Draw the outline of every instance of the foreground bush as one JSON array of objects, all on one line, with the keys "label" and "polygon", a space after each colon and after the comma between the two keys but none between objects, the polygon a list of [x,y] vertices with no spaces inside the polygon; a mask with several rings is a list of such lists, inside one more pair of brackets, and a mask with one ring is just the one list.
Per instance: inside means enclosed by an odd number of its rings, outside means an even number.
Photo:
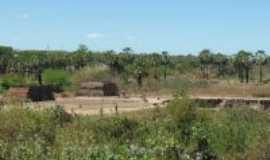
[{"label": "foreground bush", "polygon": [[30,160],[39,159],[64,160],[68,159],[85,160],[89,159],[98,160],[125,160],[130,159],[139,160],[143,159],[148,160],[189,160],[193,159],[212,160],[217,159],[250,160],[263,159],[269,153],[270,137],[270,120],[269,113],[265,112],[248,109],[226,109],[218,111],[194,107],[193,102],[188,99],[177,99],[169,104],[168,109],[156,109],[150,112],[140,112],[134,116],[120,116],[110,117],[88,116],[72,116],[64,111],[62,107],[54,107],[49,109],[37,110],[26,108],[13,107],[0,110],[0,159],[25,159]]}]

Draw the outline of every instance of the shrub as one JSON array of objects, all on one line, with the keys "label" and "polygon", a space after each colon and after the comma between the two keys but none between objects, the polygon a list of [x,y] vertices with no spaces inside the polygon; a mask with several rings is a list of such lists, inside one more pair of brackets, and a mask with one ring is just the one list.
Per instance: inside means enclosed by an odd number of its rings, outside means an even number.
[{"label": "shrub", "polygon": [[111,119],[101,119],[95,128],[95,132],[97,136],[104,140],[109,139],[114,139],[120,142],[125,142],[125,140],[131,140],[135,137],[134,132],[138,125],[138,123],[137,122],[124,117],[115,117]]},{"label": "shrub", "polygon": [[11,87],[21,86],[25,84],[24,77],[20,75],[14,74],[7,74],[2,77],[1,85],[4,90],[5,88],[5,90],[10,88]]},{"label": "shrub", "polygon": [[59,70],[47,69],[49,70],[45,70],[43,74],[42,74],[45,84],[50,85],[52,85],[54,87],[55,91],[59,92],[65,90],[63,89],[71,84],[70,81],[70,74],[63,70]]},{"label": "shrub", "polygon": [[179,98],[174,99],[172,102],[171,101],[168,105],[169,112],[175,122],[177,126],[181,131],[181,137],[186,144],[188,144],[192,135],[192,126],[194,122],[196,119],[196,111],[195,106],[193,101],[188,98],[185,97],[181,99]]},{"label": "shrub", "polygon": [[1,118],[0,119],[0,123],[2,124],[0,127],[0,134],[1,140],[4,140],[10,143],[10,144],[22,141],[28,141],[41,139],[45,141],[47,143],[53,143],[55,135],[55,125],[50,121],[49,117],[49,113],[44,111],[41,112],[28,109],[26,109],[19,107],[15,107],[9,106],[9,109],[3,110],[0,113]]},{"label": "shrub", "polygon": [[68,113],[66,112],[62,106],[58,106],[54,107],[52,110],[48,110],[52,113],[50,115],[52,116],[50,117],[52,121],[56,123],[57,126],[63,127],[65,123],[71,122],[72,120],[72,116]]}]

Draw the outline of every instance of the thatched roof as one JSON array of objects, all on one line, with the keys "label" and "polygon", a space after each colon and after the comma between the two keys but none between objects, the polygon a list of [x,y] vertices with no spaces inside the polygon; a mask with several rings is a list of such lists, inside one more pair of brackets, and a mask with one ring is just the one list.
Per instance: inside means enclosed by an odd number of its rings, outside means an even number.
[{"label": "thatched roof", "polygon": [[99,90],[93,89],[90,90],[86,89],[81,89],[75,94],[78,96],[91,96],[89,97],[94,96],[104,96],[104,94],[103,90]]},{"label": "thatched roof", "polygon": [[97,82],[91,81],[93,82],[86,82],[81,84],[80,87],[79,91],[75,94],[78,96],[118,96],[119,94],[118,88],[116,84],[112,82]]}]

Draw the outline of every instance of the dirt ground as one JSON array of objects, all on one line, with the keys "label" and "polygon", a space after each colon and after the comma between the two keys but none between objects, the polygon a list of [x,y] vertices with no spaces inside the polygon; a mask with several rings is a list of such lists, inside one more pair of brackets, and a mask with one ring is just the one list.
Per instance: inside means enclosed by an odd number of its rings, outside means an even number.
[{"label": "dirt ground", "polygon": [[150,109],[155,107],[158,106],[163,107],[162,103],[165,101],[171,99],[168,97],[161,97],[163,98],[155,97],[149,97],[145,98],[139,97],[124,98],[116,97],[73,97],[69,98],[57,98],[55,102],[43,102],[36,104],[32,104],[34,105],[45,106],[49,106],[60,105],[64,107],[67,112],[72,113],[83,115],[88,115],[109,114],[122,113],[127,112]]}]

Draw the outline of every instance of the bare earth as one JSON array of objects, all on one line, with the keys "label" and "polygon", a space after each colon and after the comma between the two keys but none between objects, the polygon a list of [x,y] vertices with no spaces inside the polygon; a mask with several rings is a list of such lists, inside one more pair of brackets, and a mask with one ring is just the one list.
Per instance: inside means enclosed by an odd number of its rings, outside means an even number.
[{"label": "bare earth", "polygon": [[60,105],[64,107],[67,112],[72,113],[83,115],[94,115],[101,114],[101,112],[105,114],[111,114],[116,113],[116,107],[119,113],[129,112],[133,111],[144,110],[148,109],[153,108],[156,106],[162,106],[163,102],[170,99],[171,98],[167,98],[149,97],[146,98],[138,97],[123,98],[117,97],[72,97],[70,98],[57,98],[55,102],[44,102],[38,103],[38,105],[43,106],[47,106]]},{"label": "bare earth", "polygon": [[[173,97],[168,96],[166,97],[145,97],[147,98],[139,97],[131,97],[127,98],[117,97],[76,97],[62,98],[58,97],[55,101],[48,102],[32,103],[26,105],[35,108],[41,108],[52,107],[56,105],[62,105],[67,112],[77,114],[84,115],[88,115],[109,114],[122,113],[142,110],[146,110],[157,107],[166,107],[166,102],[170,101]],[[209,101],[215,102],[219,100],[236,102],[239,101],[250,103],[255,103],[256,107],[261,107],[256,104],[262,101],[269,106],[267,106],[269,109],[270,101],[269,97],[264,98],[252,97],[226,97],[222,96],[218,97],[210,96],[191,96],[192,99],[201,100],[211,102]]]}]

